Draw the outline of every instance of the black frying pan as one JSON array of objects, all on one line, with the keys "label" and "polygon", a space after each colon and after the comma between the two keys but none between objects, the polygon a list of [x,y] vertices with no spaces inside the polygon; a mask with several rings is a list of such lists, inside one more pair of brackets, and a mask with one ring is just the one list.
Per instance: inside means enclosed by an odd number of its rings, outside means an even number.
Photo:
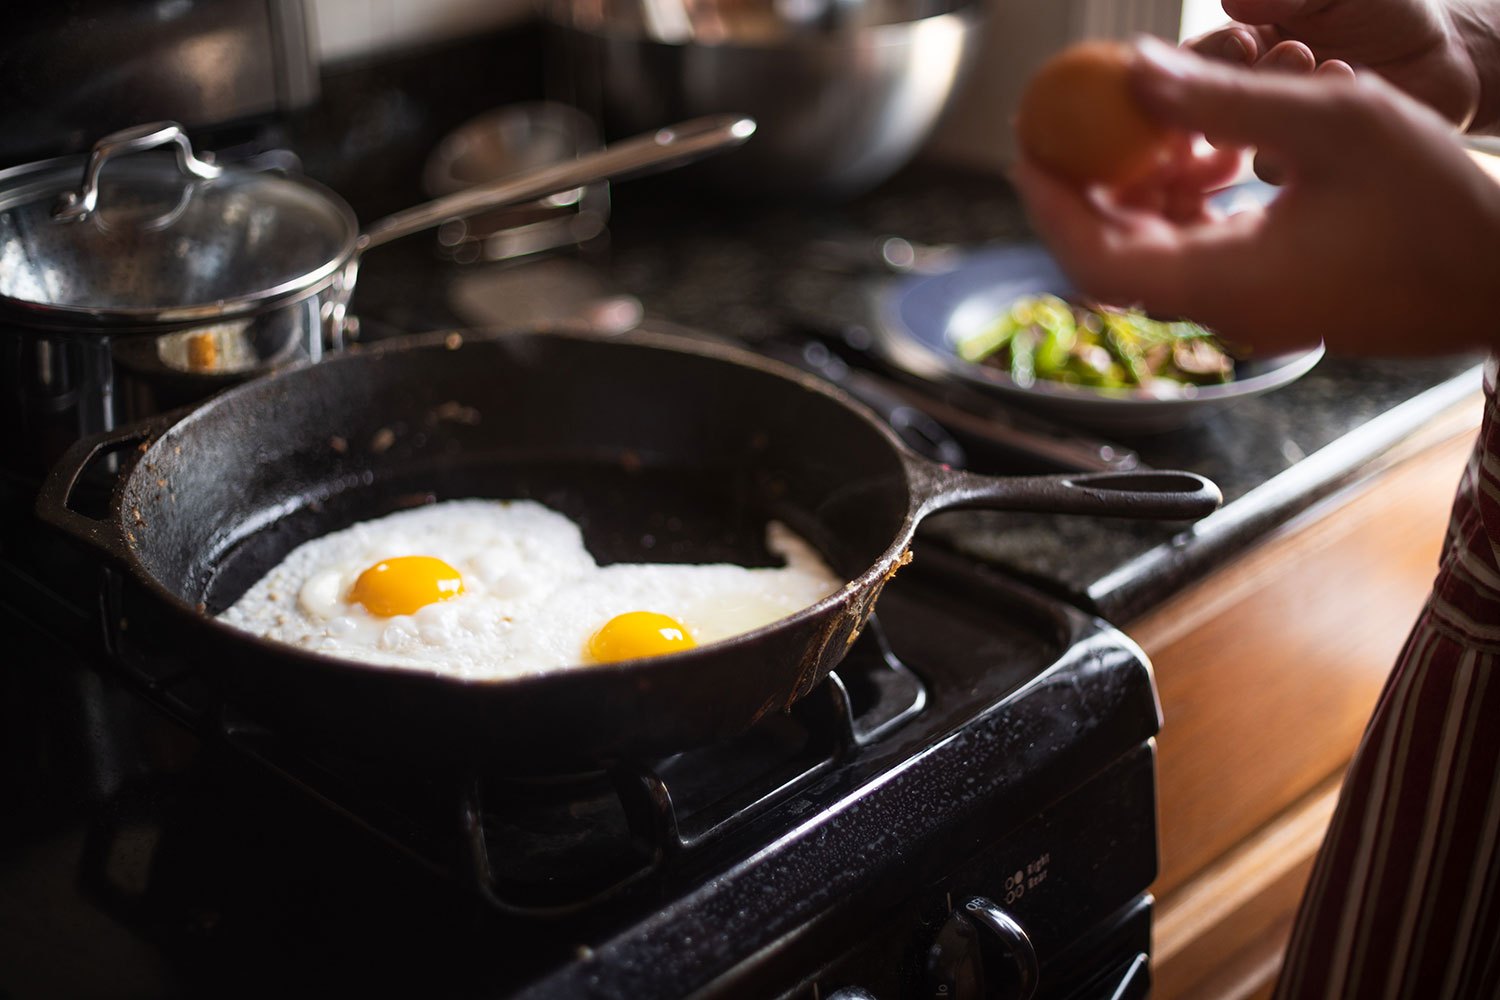
[{"label": "black frying pan", "polygon": [[[903,562],[917,522],[933,511],[964,506],[1169,519],[1204,516],[1221,500],[1213,484],[1191,473],[1161,472],[996,478],[948,469],[914,455],[864,409],[813,377],[736,349],[647,334],[616,340],[548,334],[436,335],[409,338],[241,384],[179,418],[164,417],[73,446],[37,499],[40,517],[101,550],[128,573],[159,631],[253,705],[293,732],[387,755],[480,755],[489,763],[528,773],[585,766],[629,755],[667,753],[723,738],[802,697],[837,664],[865,622],[885,581]],[[598,561],[773,563],[763,544],[765,521],[778,517],[815,544],[850,583],[833,596],[778,623],[732,639],[670,656],[494,681],[465,680],[349,662],[252,637],[213,619],[301,541],[429,498],[534,498],[576,520]],[[88,517],[71,507],[82,474],[105,451],[137,456],[116,484],[104,519]]]}]

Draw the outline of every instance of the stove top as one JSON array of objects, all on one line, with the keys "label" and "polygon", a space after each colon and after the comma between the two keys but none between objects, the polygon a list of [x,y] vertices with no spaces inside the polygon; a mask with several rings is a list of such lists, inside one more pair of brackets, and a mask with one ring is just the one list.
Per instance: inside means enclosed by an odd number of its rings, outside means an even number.
[{"label": "stove top", "polygon": [[203,673],[108,626],[115,577],[49,541],[45,570],[14,538],[0,564],[0,610],[15,650],[4,669],[4,800],[13,804],[0,870],[0,982],[6,996],[231,993],[348,991],[535,997],[1093,996],[1143,990],[1155,856],[1153,738],[1159,721],[1149,668],[1136,648],[1110,627],[926,543],[884,593],[876,621],[829,680],[792,710],[714,746],[584,774],[534,780],[472,771],[395,768],[292,742],[225,701]]}]

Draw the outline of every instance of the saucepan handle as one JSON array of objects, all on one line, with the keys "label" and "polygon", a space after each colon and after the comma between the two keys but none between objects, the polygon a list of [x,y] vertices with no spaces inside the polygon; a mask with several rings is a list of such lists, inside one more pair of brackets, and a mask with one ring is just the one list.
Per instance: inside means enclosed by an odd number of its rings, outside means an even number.
[{"label": "saucepan handle", "polygon": [[35,514],[44,522],[120,562],[128,560],[129,547],[120,525],[115,502],[106,518],[95,518],[76,509],[73,503],[85,474],[108,456],[133,446],[143,450],[150,441],[173,425],[185,414],[185,410],[153,416],[138,422],[79,440],[70,445],[42,483],[35,505]]},{"label": "saucepan handle", "polygon": [[1195,520],[1213,512],[1222,502],[1222,494],[1213,482],[1192,472],[1141,470],[1002,477],[950,469],[914,455],[907,457],[908,473],[919,518],[941,510],[967,508],[1076,514],[1162,520]]},{"label": "saucepan handle", "polygon": [[358,238],[357,253],[480,211],[520,203],[605,180],[614,180],[685,162],[707,154],[739,146],[752,136],[757,127],[754,119],[742,115],[720,114],[701,117],[630,138],[569,160],[506,176],[391,215],[371,224]]}]

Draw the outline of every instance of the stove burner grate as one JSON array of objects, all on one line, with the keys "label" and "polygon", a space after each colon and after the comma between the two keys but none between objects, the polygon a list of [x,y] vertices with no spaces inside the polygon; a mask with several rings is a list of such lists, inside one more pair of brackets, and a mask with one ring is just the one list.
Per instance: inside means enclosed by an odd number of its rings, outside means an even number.
[{"label": "stove burner grate", "polygon": [[126,633],[118,634],[113,659],[158,704],[201,737],[220,740],[287,779],[432,870],[472,890],[502,913],[530,917],[559,917],[595,905],[649,876],[680,855],[701,851],[753,824],[758,816],[832,771],[857,748],[875,742],[921,713],[928,698],[922,680],[893,653],[878,620],[873,619],[837,670],[786,713],[768,715],[741,736],[655,760],[621,762],[605,771],[539,777],[421,768],[404,773],[387,763],[358,759],[329,748],[304,746],[243,714],[197,669],[169,656],[141,650]]}]

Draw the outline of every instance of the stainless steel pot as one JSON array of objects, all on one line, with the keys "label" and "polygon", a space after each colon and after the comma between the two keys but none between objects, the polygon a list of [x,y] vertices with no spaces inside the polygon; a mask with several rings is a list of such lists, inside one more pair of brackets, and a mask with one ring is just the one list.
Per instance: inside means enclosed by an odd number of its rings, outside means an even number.
[{"label": "stainless steel pot", "polygon": [[673,120],[729,110],[754,116],[760,127],[756,143],[741,156],[694,168],[691,178],[726,193],[844,199],[871,188],[905,165],[921,148],[971,64],[991,3],[985,0],[603,0],[544,0],[542,9],[555,36],[562,79],[571,102],[604,122],[607,134],[628,134]]},{"label": "stainless steel pot", "polygon": [[[361,255],[368,249],[478,212],[685,160],[743,143],[755,130],[753,119],[721,114],[661,129],[571,160],[477,186],[379,220],[361,230],[351,208],[337,194],[303,176],[221,164],[196,154],[181,127],[166,121],[125,130],[102,139],[87,157],[47,161],[0,172],[0,383],[5,390],[3,465],[6,472],[36,483],[66,446],[78,438],[193,401],[250,376],[341,348],[349,322],[348,309]],[[175,152],[175,164],[152,152],[163,147]]]}]

